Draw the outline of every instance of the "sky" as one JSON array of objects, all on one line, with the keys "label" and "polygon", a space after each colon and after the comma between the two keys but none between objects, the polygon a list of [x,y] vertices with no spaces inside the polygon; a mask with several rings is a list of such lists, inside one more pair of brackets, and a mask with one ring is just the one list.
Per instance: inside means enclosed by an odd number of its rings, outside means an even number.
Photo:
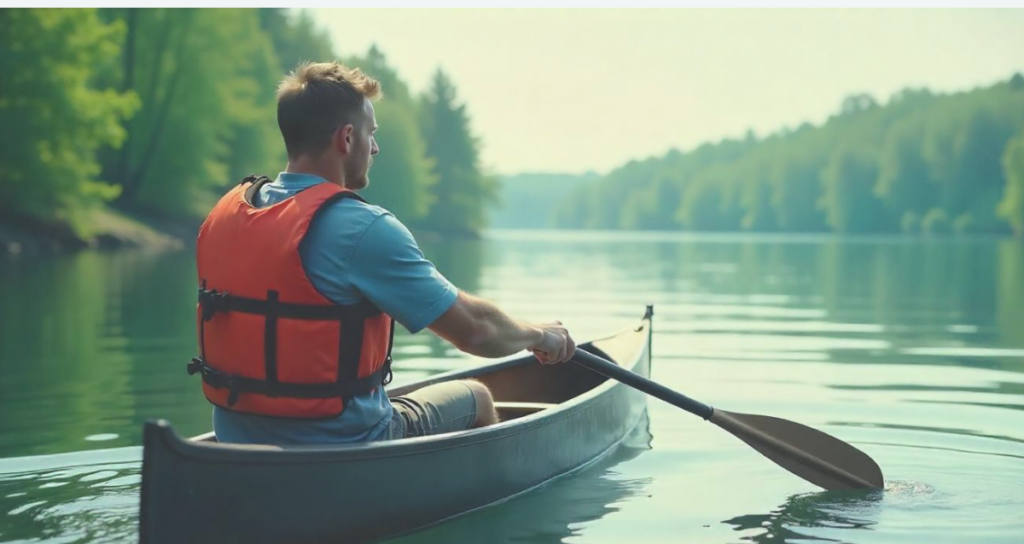
[{"label": "sky", "polygon": [[317,9],[312,9],[316,22],[329,31],[338,55],[362,54],[375,43],[413,92],[422,92],[439,66],[451,77],[470,115],[473,133],[482,140],[481,161],[487,172],[503,175],[525,172],[606,172],[631,160],[662,155],[671,148],[687,151],[702,143],[743,135],[750,129],[759,137],[806,122],[820,124],[837,111],[844,96],[865,91],[883,102],[900,89],[926,87],[937,92],[958,92],[1008,79],[1015,72],[1024,72],[1024,10],[868,10],[524,9]]}]

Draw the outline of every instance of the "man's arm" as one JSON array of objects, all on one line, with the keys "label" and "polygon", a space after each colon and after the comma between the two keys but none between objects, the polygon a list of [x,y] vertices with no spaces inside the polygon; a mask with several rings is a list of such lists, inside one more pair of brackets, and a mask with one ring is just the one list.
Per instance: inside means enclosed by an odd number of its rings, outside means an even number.
[{"label": "man's arm", "polygon": [[473,355],[492,358],[507,356],[525,350],[532,350],[542,363],[553,364],[569,360],[575,351],[575,344],[568,332],[560,323],[548,324],[534,324],[513,319],[491,303],[478,297],[459,292],[457,299],[452,306],[428,327],[433,332],[451,343],[460,350]]},{"label": "man's arm", "polygon": [[[448,282],[423,255],[409,230],[389,213],[379,217],[366,229],[347,263],[335,268],[348,269],[347,279],[352,286],[413,333],[427,327],[462,351],[478,356],[496,358],[527,350],[532,351],[542,363],[554,363],[567,361],[575,351],[575,343],[561,323],[539,325],[512,319],[488,301],[460,292]],[[345,254],[344,249],[335,249],[324,254],[332,259]]]}]

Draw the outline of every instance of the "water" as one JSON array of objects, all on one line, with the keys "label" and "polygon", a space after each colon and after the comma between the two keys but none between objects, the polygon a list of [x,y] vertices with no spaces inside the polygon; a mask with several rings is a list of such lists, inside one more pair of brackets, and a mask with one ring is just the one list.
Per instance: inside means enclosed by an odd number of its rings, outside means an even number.
[{"label": "water", "polygon": [[[456,285],[494,300],[516,316],[537,320],[561,319],[580,340],[633,324],[647,302],[655,303],[654,379],[706,402],[734,411],[767,414],[803,422],[855,444],[876,459],[886,474],[886,490],[872,493],[822,493],[767,461],[728,434],[657,400],[649,401],[649,424],[601,465],[507,503],[398,540],[404,544],[431,542],[604,543],[635,541],[715,543],[827,541],[863,543],[1024,543],[1024,244],[1006,240],[939,240],[709,235],[504,232],[479,241],[424,245],[424,251]],[[208,431],[211,410],[183,366],[193,354],[194,254],[123,251],[50,257],[0,257],[0,542],[135,542],[142,422],[151,417],[168,418],[183,435]],[[398,382],[476,363],[425,333],[397,336]]]}]

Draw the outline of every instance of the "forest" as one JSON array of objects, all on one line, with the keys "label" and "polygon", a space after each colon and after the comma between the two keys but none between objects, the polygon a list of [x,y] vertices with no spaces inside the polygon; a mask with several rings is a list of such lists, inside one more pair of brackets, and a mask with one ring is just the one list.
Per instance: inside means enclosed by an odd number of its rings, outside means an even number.
[{"label": "forest", "polygon": [[744,138],[705,144],[686,152],[671,150],[663,156],[632,161],[604,175],[596,184],[579,187],[565,196],[547,219],[552,226],[565,228],[718,231],[878,233],[1024,233],[1024,76],[1018,73],[991,87],[944,95],[921,89],[907,89],[895,94],[883,105],[867,94],[848,95],[834,114],[819,127],[807,123],[760,138],[749,132]]},{"label": "forest", "polygon": [[385,97],[376,106],[381,157],[371,173],[371,186],[363,194],[416,228],[443,233],[475,234],[485,227],[487,203],[496,197],[496,180],[481,171],[478,139],[472,134],[466,106],[459,102],[454,82],[438,67],[428,90],[414,95],[376,46],[359,55],[338,55],[330,39],[306,11],[291,14],[281,9],[127,9],[0,9],[0,109],[0,221],[87,244],[114,218],[152,224],[197,225],[220,195],[250,172],[274,176],[285,167],[286,155],[277,126],[275,88],[282,77],[303,61],[339,61],[362,69],[382,82]]},{"label": "forest", "polygon": [[377,104],[379,156],[364,194],[418,231],[473,237],[488,227],[783,232],[892,233],[972,233],[1024,235],[1024,75],[1015,74],[989,87],[949,94],[907,88],[882,103],[867,94],[852,94],[819,126],[808,123],[761,137],[749,132],[745,136],[631,161],[603,175],[543,173],[497,178],[480,163],[481,140],[473,133],[467,105],[459,100],[455,83],[439,66],[426,90],[415,94],[378,48],[345,56],[307,12],[276,9],[0,9],[0,222],[86,244],[116,224],[178,225],[190,233],[222,193],[250,172],[275,176],[287,162],[276,121],[275,89],[282,76],[304,61],[336,60],[359,67],[382,82],[385,98]]}]

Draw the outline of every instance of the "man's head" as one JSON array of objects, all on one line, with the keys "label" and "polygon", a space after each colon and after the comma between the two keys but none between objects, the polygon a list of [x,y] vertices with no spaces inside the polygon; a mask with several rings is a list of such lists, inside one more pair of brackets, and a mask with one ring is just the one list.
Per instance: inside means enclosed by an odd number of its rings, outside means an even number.
[{"label": "man's head", "polygon": [[379,82],[363,74],[360,70],[346,67],[336,62],[326,63],[304,63],[283,79],[278,88],[278,123],[284,139],[290,163],[306,161],[335,170],[342,175],[347,188],[357,190],[368,186],[368,170],[378,149],[374,136],[377,127],[372,102],[382,95]]}]

